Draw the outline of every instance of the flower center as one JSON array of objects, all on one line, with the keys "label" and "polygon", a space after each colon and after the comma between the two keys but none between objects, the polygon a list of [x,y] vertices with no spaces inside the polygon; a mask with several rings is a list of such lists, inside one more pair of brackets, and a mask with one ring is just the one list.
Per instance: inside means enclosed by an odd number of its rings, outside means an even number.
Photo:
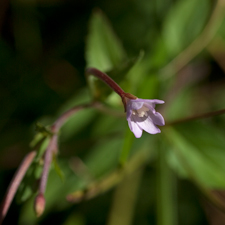
[{"label": "flower center", "polygon": [[136,116],[141,117],[148,116],[147,111],[149,111],[149,109],[143,105],[140,109],[136,110],[132,110],[132,114],[134,115],[138,115]]}]

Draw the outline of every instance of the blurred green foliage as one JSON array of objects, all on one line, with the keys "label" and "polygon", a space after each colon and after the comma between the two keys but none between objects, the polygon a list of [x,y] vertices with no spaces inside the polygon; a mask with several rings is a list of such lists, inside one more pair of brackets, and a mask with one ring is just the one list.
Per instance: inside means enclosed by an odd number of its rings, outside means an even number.
[{"label": "blurred green foliage", "polygon": [[[47,224],[51,223],[67,225],[111,224],[112,213],[117,213],[114,202],[120,202],[122,208],[115,225],[142,224],[175,225],[206,224],[211,223],[206,220],[216,212],[206,210],[206,203],[201,200],[202,186],[210,195],[210,190],[225,189],[225,162],[224,115],[165,127],[161,134],[151,135],[146,133],[139,139],[135,139],[129,129],[125,118],[115,114],[124,110],[120,98],[103,83],[94,78],[89,82],[97,89],[98,97],[113,112],[108,114],[95,109],[86,109],[75,114],[62,128],[60,132],[59,147],[60,151],[52,166],[47,186],[46,197],[46,209],[44,215],[37,219],[33,211],[33,204],[43,164],[42,158],[49,140],[39,129],[35,137],[35,123],[39,122],[45,126],[52,124],[61,114],[75,105],[91,102],[93,98],[84,75],[85,68],[89,66],[97,68],[107,73],[120,84],[123,89],[141,98],[163,99],[166,103],[156,110],[162,113],[168,123],[177,119],[225,108],[224,74],[225,70],[225,33],[222,24],[219,28],[215,25],[224,23],[225,10],[223,1],[196,0],[176,0],[138,1],[114,0],[83,1],[39,0],[30,2],[23,0],[13,0],[0,4],[0,100],[1,104],[0,119],[0,187],[2,199],[12,175],[25,154],[30,150],[29,143],[33,146],[41,139],[45,138],[32,165],[29,169],[19,189],[18,194],[5,220],[4,224]],[[76,204],[69,203],[66,199],[67,194],[80,190],[85,192],[92,182],[103,179],[119,168],[129,165],[129,161],[136,157],[139,152],[146,154],[145,160],[138,163],[142,170],[139,175],[134,177],[134,185],[139,189],[126,188],[125,194],[135,197],[132,214],[126,213],[126,202],[122,199],[118,201],[113,189],[93,199]],[[211,42],[196,54],[191,55],[191,62],[187,61],[182,70],[178,70],[175,64],[168,64],[200,37],[206,26],[209,30],[208,34],[213,33]],[[221,4],[219,12],[215,14],[216,4]],[[163,70],[168,65],[172,66],[172,70]],[[121,224],[119,217],[125,218]],[[168,72],[170,76],[163,76]],[[116,190],[121,190],[119,185]]]}]

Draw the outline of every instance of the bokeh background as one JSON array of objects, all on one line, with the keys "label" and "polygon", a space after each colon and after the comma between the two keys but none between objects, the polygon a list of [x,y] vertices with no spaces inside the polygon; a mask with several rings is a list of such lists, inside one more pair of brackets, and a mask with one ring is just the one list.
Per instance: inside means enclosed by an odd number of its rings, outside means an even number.
[{"label": "bokeh background", "polygon": [[[157,0],[153,1],[141,0],[92,0],[1,0],[0,5],[0,174],[0,198],[2,199],[9,183],[23,157],[31,150],[30,144],[35,134],[35,123],[39,122],[45,126],[52,124],[61,113],[75,105],[91,102],[92,98],[85,77],[85,67],[92,66],[106,72],[118,82],[124,90],[141,98],[165,100],[165,104],[156,109],[165,117],[167,125],[179,119],[225,108],[225,0]],[[223,189],[225,188],[225,116],[221,115],[164,126],[161,134],[151,135],[146,133],[139,139],[135,139],[129,129],[125,117],[121,116],[124,110],[120,98],[101,82],[96,81],[98,93],[98,100],[104,104],[107,110],[88,109],[78,113],[60,131],[59,153],[57,160],[58,166],[52,166],[46,192],[46,211],[37,219],[32,208],[42,165],[40,161],[36,177],[28,174],[11,206],[3,224],[18,224],[25,225],[36,224],[89,225],[101,224],[116,225],[178,225],[225,224],[225,216],[210,202],[215,202],[215,196],[221,202],[225,201]],[[67,202],[66,197],[70,192],[87,190],[91,183],[101,181],[97,188],[101,191],[92,199],[75,203]],[[128,174],[118,180],[118,166],[121,162],[126,165],[121,170],[129,170]]]}]

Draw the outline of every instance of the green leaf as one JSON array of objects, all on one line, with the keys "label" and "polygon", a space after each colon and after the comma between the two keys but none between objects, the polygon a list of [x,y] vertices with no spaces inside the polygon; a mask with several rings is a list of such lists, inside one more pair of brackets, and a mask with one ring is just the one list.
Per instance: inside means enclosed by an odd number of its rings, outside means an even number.
[{"label": "green leaf", "polygon": [[37,135],[36,133],[33,139],[30,143],[30,147],[33,148],[41,141],[44,137],[43,133],[38,132]]},{"label": "green leaf", "polygon": [[112,116],[113,115],[104,114],[100,114],[100,116],[95,119],[91,130],[91,134],[92,138],[102,138],[117,133],[119,134],[123,132],[125,126],[127,125],[125,120],[125,116],[124,114],[124,118],[120,118]]},{"label": "green leaf", "polygon": [[124,166],[127,160],[133,143],[135,138],[133,133],[131,132],[129,128],[128,129],[127,127],[125,136],[122,150],[120,154],[119,162],[121,166]]},{"label": "green leaf", "polygon": [[[69,118],[67,122],[62,126],[60,133],[60,139],[61,141],[65,141],[69,139],[80,131],[92,121],[96,114],[96,110],[92,109],[84,109],[79,111]],[[67,102],[61,107],[57,114],[57,118],[58,117],[65,112],[73,107],[77,105],[81,105],[90,102],[90,97],[89,93],[87,89],[84,89],[78,93]]]},{"label": "green leaf", "polygon": [[171,165],[178,171],[181,176],[187,176],[208,187],[215,188],[225,188],[225,181],[224,177],[225,165],[224,141],[221,141],[221,138],[218,138],[220,132],[211,126],[203,125],[199,123],[194,123],[190,125],[190,122],[185,128],[177,130],[170,127],[169,128],[165,128],[164,133],[167,138],[172,145],[173,152],[170,152],[169,160]]},{"label": "green leaf", "polygon": [[40,176],[42,170],[42,166],[41,165],[37,163],[33,163],[28,170],[25,176],[18,189],[16,199],[18,203],[22,203],[28,199],[36,192],[38,187],[37,176],[38,175]]},{"label": "green leaf", "polygon": [[94,109],[84,109],[79,111],[74,115],[66,122],[62,128],[61,132],[61,136],[60,136],[62,141],[65,141],[71,138],[79,132],[92,121],[96,114],[96,110]]},{"label": "green leaf", "polygon": [[45,151],[48,145],[50,138],[46,138],[41,144],[38,151],[37,150],[37,154],[33,162],[27,171],[27,172],[19,187],[17,194],[17,201],[21,203],[25,201],[29,198],[30,198],[32,194],[36,192],[38,187],[38,182],[36,181],[40,178],[42,171],[43,167],[42,158]]},{"label": "green leaf", "polygon": [[152,75],[148,76],[144,79],[142,79],[142,81],[138,89],[138,93],[140,98],[147,99],[153,99],[158,95],[159,87],[159,83],[158,76],[155,74],[150,74]]},{"label": "green leaf", "polygon": [[198,0],[200,1],[192,0],[181,0],[183,1],[178,1],[176,5],[171,9],[165,21],[163,32],[164,40],[170,55],[175,55],[179,53],[183,49],[192,41],[196,38],[203,28],[206,22],[210,7],[210,0]]},{"label": "green leaf", "polygon": [[49,128],[48,130],[48,127],[43,126],[41,123],[37,122],[36,125],[35,129],[38,133],[39,132],[43,134],[43,136],[52,136],[52,132],[51,132]]},{"label": "green leaf", "polygon": [[110,171],[118,165],[118,160],[119,150],[121,145],[123,141],[122,138],[111,138],[107,140],[100,140],[99,143],[94,146],[89,154],[84,160],[85,165],[88,167],[94,177],[99,177],[105,174]]},{"label": "green leaf", "polygon": [[157,164],[158,162],[157,169],[157,177],[156,181],[157,189],[157,209],[158,220],[157,224],[160,225],[176,225],[177,223],[177,201],[176,203],[177,197],[175,191],[175,179],[174,174],[169,166],[166,160],[166,156],[165,152],[167,149],[167,145],[166,147],[165,142],[159,141],[161,142],[157,145],[159,146]]},{"label": "green leaf", "polygon": [[73,211],[68,217],[64,223],[62,224],[65,225],[85,225],[85,219],[83,215],[82,214],[78,214],[75,210],[75,212]]},{"label": "green leaf", "polygon": [[38,152],[37,150],[37,154],[34,160],[34,162],[39,162],[41,159],[49,143],[50,139],[50,137],[46,138],[45,137],[45,141],[44,139],[40,146]]},{"label": "green leaf", "polygon": [[195,112],[193,107],[192,109],[193,99],[195,99],[195,94],[192,88],[187,89],[187,85],[186,87],[183,87],[182,90],[179,91],[175,98],[171,101],[170,106],[166,108],[164,115],[167,119],[169,121],[171,121],[186,117],[193,115]]},{"label": "green leaf", "polygon": [[[143,77],[145,73],[142,73],[143,69],[141,68],[143,68],[141,63],[144,56],[144,52],[140,51],[139,55],[135,58],[126,61],[121,64],[117,67],[108,72],[107,74],[127,92],[132,92],[133,94],[134,88],[138,86],[139,82]],[[94,96],[94,98],[99,100],[102,101],[106,101],[109,105],[110,103],[107,98],[111,95],[115,95],[115,92],[114,92],[101,80],[95,77],[90,75],[89,77],[88,75],[88,80],[91,91]],[[120,101],[116,101],[120,103],[122,103],[121,102],[120,96],[117,100],[119,99]],[[143,76],[137,76],[137,74],[143,74]]]},{"label": "green leaf", "polygon": [[101,11],[97,9],[93,14],[90,20],[89,33],[87,38],[86,53],[86,57],[87,67],[95,67],[100,70],[106,72],[104,71],[109,71],[120,64],[125,57],[125,52],[120,42],[114,33],[107,19]]},{"label": "green leaf", "polygon": [[55,155],[53,157],[53,162],[54,168],[59,177],[61,178],[62,182],[64,182],[65,178],[64,174],[59,165],[57,162],[57,159]]}]

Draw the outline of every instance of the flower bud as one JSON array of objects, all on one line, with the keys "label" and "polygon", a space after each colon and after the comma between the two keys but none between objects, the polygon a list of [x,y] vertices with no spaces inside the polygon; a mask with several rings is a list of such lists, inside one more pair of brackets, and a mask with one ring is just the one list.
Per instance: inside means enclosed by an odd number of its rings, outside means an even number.
[{"label": "flower bud", "polygon": [[34,204],[34,209],[37,217],[39,217],[43,214],[45,207],[45,199],[43,194],[39,193],[36,198]]}]

